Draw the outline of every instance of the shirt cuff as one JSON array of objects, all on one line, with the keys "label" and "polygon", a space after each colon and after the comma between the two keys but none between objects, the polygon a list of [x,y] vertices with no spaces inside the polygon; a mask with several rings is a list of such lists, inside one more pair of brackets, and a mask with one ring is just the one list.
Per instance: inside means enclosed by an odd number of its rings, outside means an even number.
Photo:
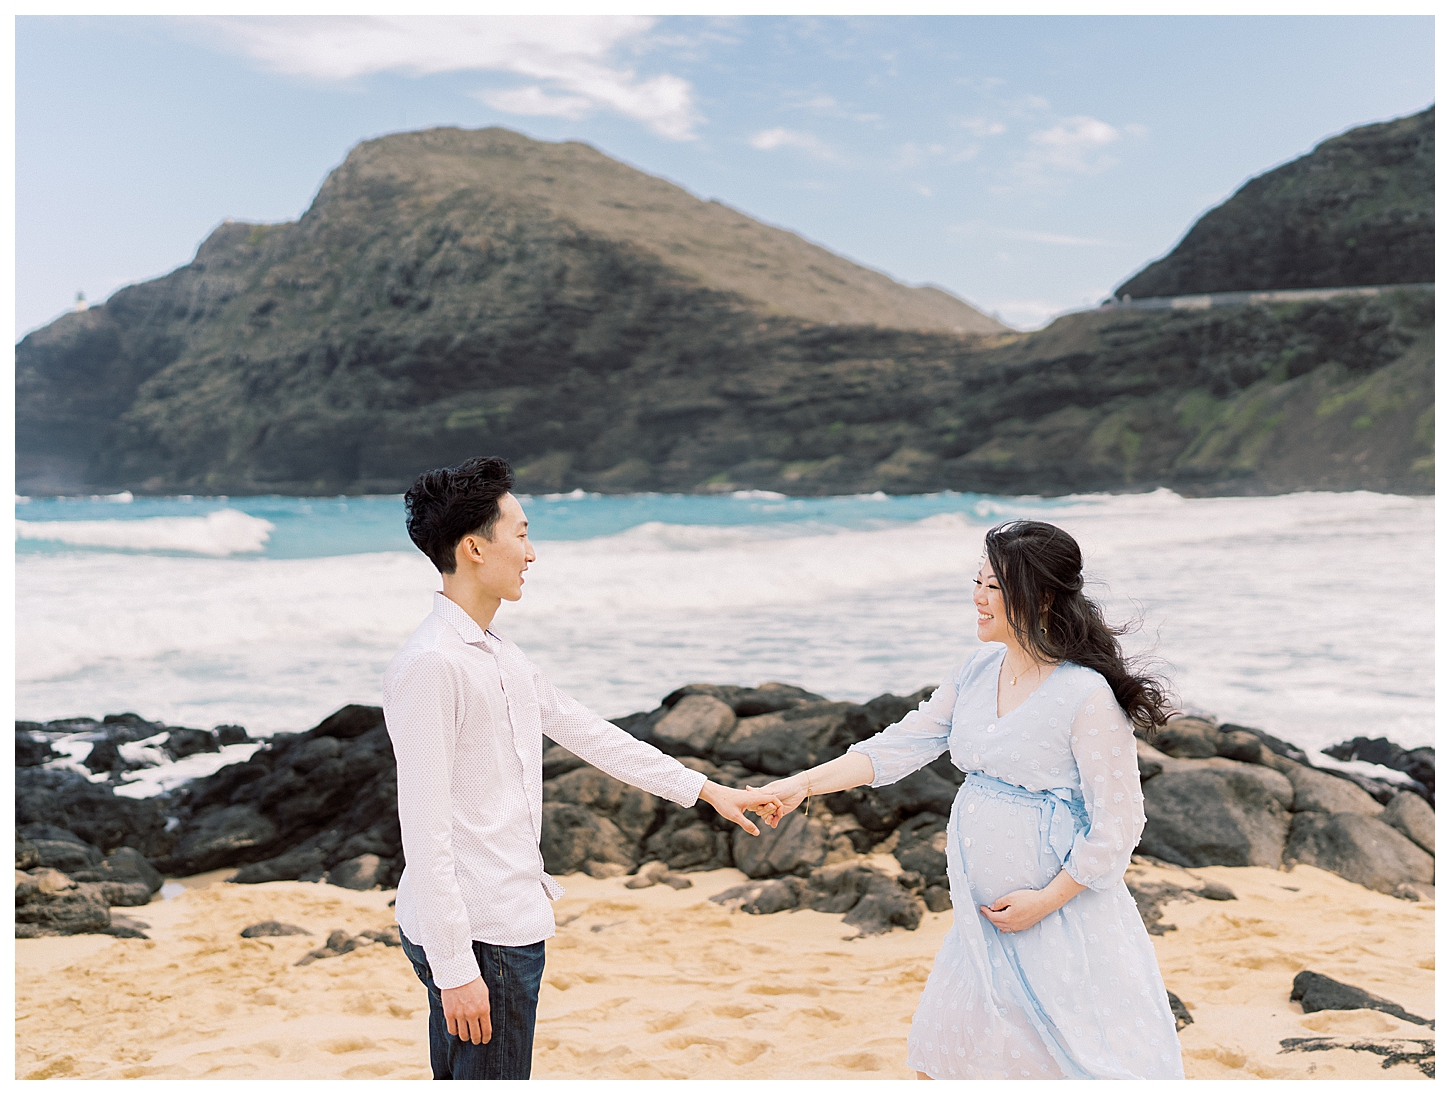
[{"label": "shirt cuff", "polygon": [[433,956],[428,955],[428,963],[435,986],[441,990],[457,988],[470,983],[481,975],[477,958],[471,948],[466,952],[436,961]]},{"label": "shirt cuff", "polygon": [[707,775],[685,768],[682,764],[683,774],[680,786],[679,797],[668,796],[679,805],[686,808],[692,807],[697,803],[699,795],[708,779]]}]

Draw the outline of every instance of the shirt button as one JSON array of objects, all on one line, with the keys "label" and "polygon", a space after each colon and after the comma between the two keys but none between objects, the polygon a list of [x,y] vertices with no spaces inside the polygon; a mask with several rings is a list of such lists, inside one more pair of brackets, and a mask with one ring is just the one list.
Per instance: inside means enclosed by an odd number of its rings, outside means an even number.
[{"label": "shirt button", "polygon": [[995,724],[988,725],[988,732],[995,732]]},{"label": "shirt button", "polygon": [[975,808],[974,804],[969,804],[968,809],[967,807],[969,813],[973,813]]},{"label": "shirt button", "polygon": [[980,763],[980,756],[977,754],[973,754],[973,763]]},{"label": "shirt button", "polygon": [[971,842],[969,838],[963,838],[963,847],[970,847]]}]

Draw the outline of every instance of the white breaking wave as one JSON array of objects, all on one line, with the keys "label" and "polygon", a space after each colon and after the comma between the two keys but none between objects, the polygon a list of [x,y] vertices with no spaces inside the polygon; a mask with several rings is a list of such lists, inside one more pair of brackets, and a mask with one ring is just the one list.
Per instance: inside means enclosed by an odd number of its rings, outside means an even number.
[{"label": "white breaking wave", "polygon": [[[1185,704],[1315,750],[1358,735],[1387,737],[1409,747],[1433,742],[1433,500],[1359,493],[1198,499],[1159,492],[1135,496],[1086,496],[1037,514],[1072,531],[1084,548],[1091,591],[1116,621],[1140,614],[1144,626],[1126,644],[1159,655]],[[976,647],[971,588],[988,522],[1024,513],[1002,500],[991,514],[947,514],[873,530],[840,531],[808,524],[712,527],[652,523],[596,540],[541,542],[520,603],[503,605],[496,624],[563,688],[610,717],[653,706],[665,692],[689,680],[749,684],[782,679],[834,698],[862,700],[888,690],[903,694],[937,681]],[[110,556],[100,585],[93,556],[25,555],[16,558],[17,717],[40,720],[131,711],[179,725],[244,724],[253,734],[306,729],[346,702],[378,703],[386,662],[427,612],[439,577],[420,553],[387,552],[316,560]]]},{"label": "white breaking wave", "polygon": [[225,766],[245,761],[262,746],[262,742],[246,742],[223,746],[215,753],[196,753],[171,762],[168,757],[156,766],[127,772],[122,777],[123,782],[114,788],[114,793],[121,796],[136,799],[153,797],[174,789],[192,780],[210,776]]},{"label": "white breaking wave", "polygon": [[[140,741],[119,744],[118,751],[127,762],[147,764],[151,766],[122,774],[122,782],[113,789],[115,794],[136,799],[154,797],[194,779],[211,775],[227,765],[247,760],[264,743],[248,742],[222,746],[217,753],[197,753],[173,761],[160,745],[169,737],[170,730]],[[110,777],[108,771],[92,772],[84,764],[96,743],[86,739],[87,731],[50,741],[51,750],[60,756],[45,763],[44,768],[69,770],[83,776],[92,783],[103,783]]]},{"label": "white breaking wave", "polygon": [[275,527],[271,522],[227,507],[202,517],[157,517],[132,520],[15,522],[16,538],[63,543],[78,546],[138,551],[172,551],[217,557],[262,551]]}]

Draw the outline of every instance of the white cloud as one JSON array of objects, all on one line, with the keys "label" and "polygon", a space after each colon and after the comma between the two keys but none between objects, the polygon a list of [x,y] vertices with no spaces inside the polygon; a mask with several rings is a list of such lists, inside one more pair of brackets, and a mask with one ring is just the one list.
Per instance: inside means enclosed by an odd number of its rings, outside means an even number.
[{"label": "white cloud", "polygon": [[1108,240],[1029,230],[998,227],[982,221],[972,221],[949,226],[949,231],[971,237],[983,236],[995,239],[1006,239],[1058,246],[1107,247],[1121,247],[1126,245]]},{"label": "white cloud", "polygon": [[1029,181],[1043,181],[1050,173],[1091,174],[1099,172],[1115,164],[1116,160],[1104,150],[1122,138],[1120,131],[1106,123],[1088,116],[1075,116],[1063,119],[1051,128],[1031,133],[1028,137],[1030,147],[1016,165],[1016,174]]},{"label": "white cloud", "polygon": [[592,110],[593,105],[588,99],[578,96],[549,95],[542,87],[535,85],[518,88],[477,92],[476,97],[492,108],[501,112],[521,115],[544,116],[555,116],[573,119],[581,118]]},{"label": "white cloud", "polygon": [[1040,151],[1041,159],[1045,164],[1069,171],[1090,172],[1098,169],[1097,164],[1102,161],[1093,157],[1102,149],[1120,139],[1120,132],[1111,125],[1088,116],[1078,116],[1066,119],[1049,129],[1030,134],[1028,140]]},{"label": "white cloud", "polygon": [[233,46],[279,72],[329,81],[343,81],[385,72],[422,76],[461,72],[509,73],[534,82],[521,88],[480,91],[479,97],[500,111],[577,117],[594,110],[611,110],[641,122],[664,138],[691,140],[698,120],[691,83],[669,73],[645,78],[613,58],[616,50],[644,36],[655,24],[655,18],[638,16],[508,16],[215,17],[198,20]]},{"label": "white cloud", "polygon": [[1114,247],[1123,245],[1099,239],[1032,231],[1004,230],[997,234],[1007,238],[1052,245],[1102,247]]},{"label": "white cloud", "polygon": [[778,127],[758,132],[748,140],[751,146],[762,151],[770,151],[781,148],[792,148],[801,150],[819,159],[830,160],[835,158],[834,152],[823,142],[812,134],[805,132]]},{"label": "white cloud", "polygon": [[960,125],[974,136],[980,137],[997,136],[1007,132],[1007,128],[1005,124],[980,118],[963,119]]},{"label": "white cloud", "polygon": [[[909,170],[948,156],[950,152],[944,144],[936,143],[922,145],[911,140],[898,146],[889,165],[890,169],[898,171]],[[952,153],[949,158],[949,162],[957,162],[961,153]],[[975,149],[969,153],[975,155]]]}]

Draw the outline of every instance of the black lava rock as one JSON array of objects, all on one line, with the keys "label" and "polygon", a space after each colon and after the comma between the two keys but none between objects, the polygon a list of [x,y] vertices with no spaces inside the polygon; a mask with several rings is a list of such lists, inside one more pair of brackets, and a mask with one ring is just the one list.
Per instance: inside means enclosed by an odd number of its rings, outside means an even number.
[{"label": "black lava rock", "polygon": [[933,812],[924,812],[908,819],[897,829],[898,841],[894,854],[904,870],[919,872],[929,885],[943,887],[947,886],[947,819]]},{"label": "black lava rock", "polygon": [[855,864],[843,863],[817,868],[805,880],[791,877],[756,881],[732,888],[710,898],[712,902],[726,905],[738,902],[742,911],[758,916],[804,907],[833,914],[845,913],[844,924],[857,928],[860,935],[880,934],[898,926],[914,931],[921,921],[922,906],[915,896],[894,878],[876,869]]},{"label": "black lava rock", "polygon": [[1300,1002],[1305,1014],[1326,1010],[1346,1010],[1369,1009],[1378,1010],[1415,1024],[1433,1027],[1433,1021],[1409,1013],[1401,1006],[1357,987],[1340,982],[1321,974],[1307,970],[1296,974],[1289,1000]]},{"label": "black lava rock", "polygon": [[1171,992],[1167,992],[1170,1009],[1175,1019],[1175,1029],[1180,1031],[1194,1022],[1192,1015],[1180,999]]},{"label": "black lava rock", "polygon": [[146,887],[148,894],[159,891],[164,881],[163,877],[142,854],[133,848],[123,847],[114,851],[98,864],[70,872],[72,878],[78,882],[110,882],[128,884],[140,884]]},{"label": "black lava rock", "polygon": [[1355,737],[1349,741],[1324,749],[1326,754],[1340,760],[1358,760],[1381,765],[1404,773],[1421,786],[1421,792],[1430,804],[1434,806],[1435,770],[1435,751],[1433,747],[1423,747],[1407,750],[1383,737],[1371,739],[1363,737]]},{"label": "black lava rock", "polygon": [[116,743],[108,740],[96,741],[83,763],[92,772],[108,772],[123,769],[124,763]]},{"label": "black lava rock", "polygon": [[1213,865],[1280,867],[1291,819],[1284,798],[1292,802],[1292,786],[1284,776],[1267,768],[1246,764],[1229,767],[1205,767],[1166,772],[1143,784],[1147,822],[1138,851],[1180,866],[1193,867]]},{"label": "black lava rock", "polygon": [[226,724],[214,727],[213,731],[220,746],[225,746],[245,743],[250,740],[244,727],[237,725]]},{"label": "black lava rock", "polygon": [[308,733],[311,737],[321,737],[325,736],[345,740],[360,737],[385,724],[381,707],[353,704],[349,704],[330,715]]},{"label": "black lava rock", "polygon": [[239,933],[242,938],[279,937],[311,934],[306,929],[274,920],[267,920],[248,926]]},{"label": "black lava rock", "polygon": [[216,735],[209,731],[189,728],[174,728],[163,745],[167,753],[173,760],[200,753],[217,753],[220,747]]},{"label": "black lava rock", "polygon": [[49,743],[36,737],[35,733],[43,729],[42,724],[16,722],[15,761],[17,768],[38,766],[57,757]]},{"label": "black lava rock", "polygon": [[1259,729],[1225,722],[1218,727],[1221,733],[1245,733],[1254,736],[1273,753],[1302,765],[1310,766],[1312,763],[1307,754],[1297,747]]}]

